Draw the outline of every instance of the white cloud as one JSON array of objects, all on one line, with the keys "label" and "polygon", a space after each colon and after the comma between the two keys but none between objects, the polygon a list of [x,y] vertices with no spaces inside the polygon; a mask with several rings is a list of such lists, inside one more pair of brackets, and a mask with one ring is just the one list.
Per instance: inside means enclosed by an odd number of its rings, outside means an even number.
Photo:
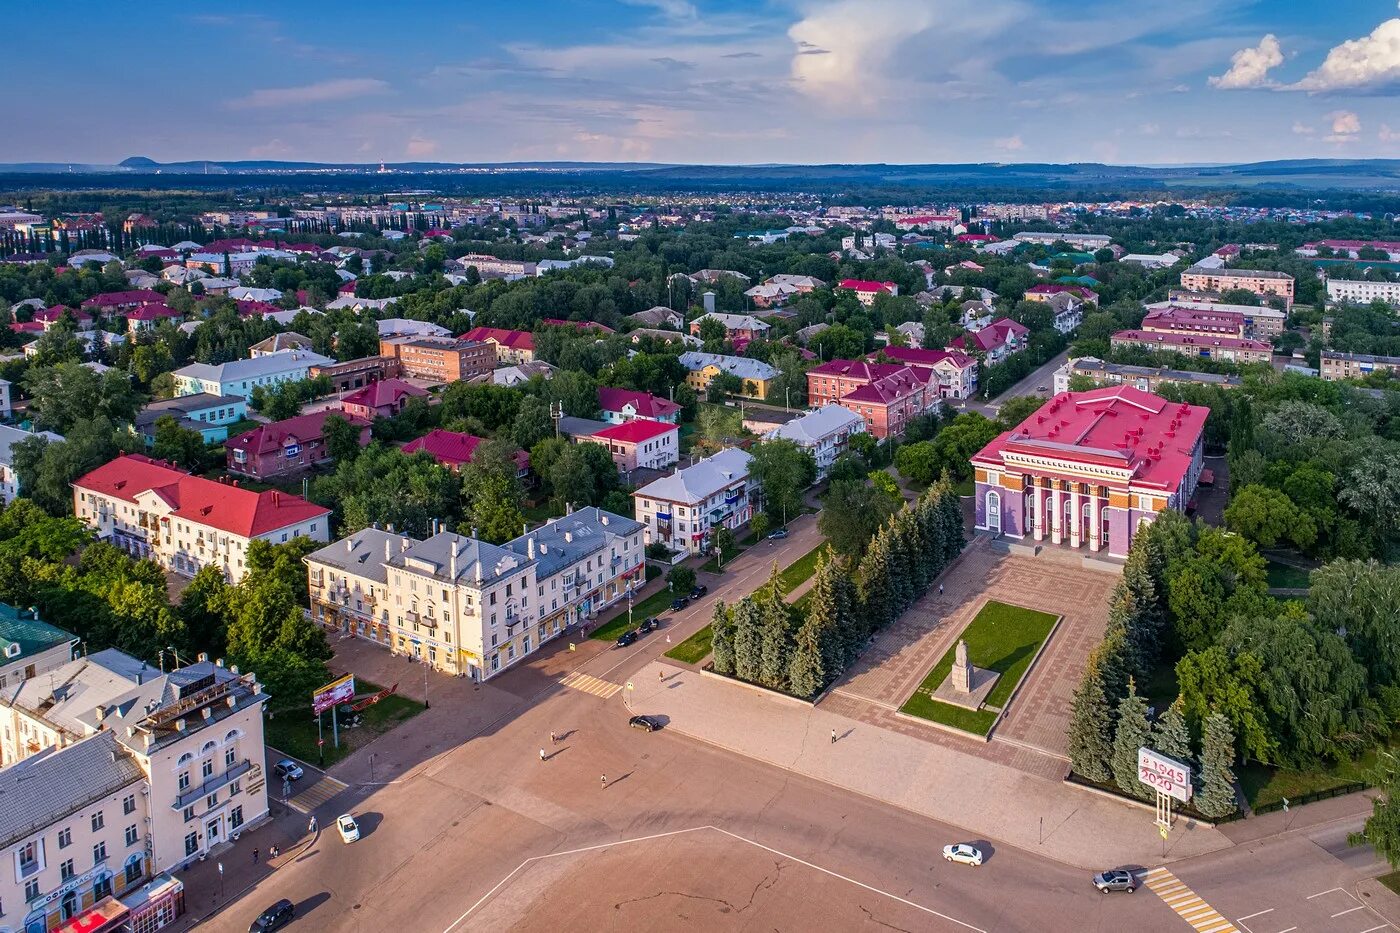
[{"label": "white cloud", "polygon": [[676,19],[695,19],[699,15],[695,6],[686,0],[621,0],[625,5],[647,7],[652,8],[664,15]]},{"label": "white cloud", "polygon": [[1025,145],[1020,135],[1016,134],[1008,137],[999,138],[994,141],[994,146],[999,149],[1007,151],[1017,151],[1025,149]]},{"label": "white cloud", "polygon": [[1389,143],[1400,142],[1400,131],[1392,130],[1390,126],[1386,124],[1381,124],[1378,134],[1378,139],[1383,142]]},{"label": "white cloud", "polygon": [[1327,118],[1331,120],[1331,133],[1323,137],[1324,141],[1334,143],[1349,143],[1356,140],[1361,130],[1361,125],[1358,115],[1352,111],[1339,110],[1328,114]]},{"label": "white cloud", "polygon": [[1265,87],[1272,85],[1267,72],[1283,63],[1284,58],[1278,39],[1272,34],[1267,34],[1260,41],[1258,46],[1239,50],[1231,58],[1231,66],[1223,75],[1209,77],[1210,85],[1222,89],[1239,89]]},{"label": "white cloud", "polygon": [[1289,88],[1312,92],[1325,92],[1346,90],[1365,91],[1400,90],[1400,16],[1382,22],[1366,37],[1346,41],[1331,49],[1321,65]]},{"label": "white cloud", "polygon": [[1300,121],[1295,121],[1292,126],[1292,132],[1297,135],[1305,136],[1309,137],[1315,135],[1316,131],[1315,127],[1305,124]]},{"label": "white cloud", "polygon": [[407,141],[405,149],[406,156],[413,158],[422,158],[431,156],[437,153],[439,146],[439,142],[424,137],[420,134],[416,134]]},{"label": "white cloud", "polygon": [[246,96],[229,102],[230,107],[239,109],[296,106],[342,100],[354,99],[382,93],[388,89],[387,83],[379,79],[355,78],[351,79],[337,79],[293,87],[259,89]]},{"label": "white cloud", "polygon": [[1161,129],[1160,125],[1154,122],[1150,122],[1139,125],[1138,129],[1140,134],[1146,136],[1155,136],[1159,134]]}]

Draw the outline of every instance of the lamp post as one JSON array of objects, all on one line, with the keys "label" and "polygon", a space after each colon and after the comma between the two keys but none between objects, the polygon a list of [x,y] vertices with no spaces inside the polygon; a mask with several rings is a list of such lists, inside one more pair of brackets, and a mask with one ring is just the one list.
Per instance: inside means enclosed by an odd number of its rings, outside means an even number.
[{"label": "lamp post", "polygon": [[368,761],[370,771],[371,783],[375,783],[374,760],[375,762],[376,753],[370,753]]},{"label": "lamp post", "polygon": [[424,704],[425,710],[430,708],[430,703],[428,695],[428,675],[429,663],[425,654],[423,659],[424,669]]}]

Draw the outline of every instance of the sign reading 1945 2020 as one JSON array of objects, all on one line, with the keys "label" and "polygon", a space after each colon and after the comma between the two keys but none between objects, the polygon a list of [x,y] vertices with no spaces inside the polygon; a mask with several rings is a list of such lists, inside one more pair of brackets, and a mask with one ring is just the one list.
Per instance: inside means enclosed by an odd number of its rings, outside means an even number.
[{"label": "sign reading 1945 2020", "polygon": [[1139,780],[1163,794],[1183,802],[1188,801],[1192,793],[1191,774],[1189,766],[1144,747],[1140,747],[1138,755],[1138,766]]}]

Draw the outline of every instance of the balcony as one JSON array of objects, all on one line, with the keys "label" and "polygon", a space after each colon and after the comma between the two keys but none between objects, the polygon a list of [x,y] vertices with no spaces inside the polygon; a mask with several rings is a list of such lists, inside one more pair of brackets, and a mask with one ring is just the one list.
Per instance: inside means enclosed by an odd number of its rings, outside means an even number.
[{"label": "balcony", "polygon": [[181,810],[240,777],[251,769],[251,760],[245,759],[230,766],[220,774],[212,776],[206,779],[199,785],[194,786],[177,795],[172,806],[172,810]]}]

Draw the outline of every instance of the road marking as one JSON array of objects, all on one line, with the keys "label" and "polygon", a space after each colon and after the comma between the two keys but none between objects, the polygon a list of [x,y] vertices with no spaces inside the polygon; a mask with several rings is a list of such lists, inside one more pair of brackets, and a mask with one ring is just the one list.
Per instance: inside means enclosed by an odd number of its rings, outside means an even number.
[{"label": "road marking", "polygon": [[1268,908],[1245,916],[1238,919],[1236,922],[1241,922],[1272,912],[1275,908]]},{"label": "road marking", "polygon": [[1336,918],[1356,911],[1365,909],[1365,905],[1363,904],[1332,914],[1331,917]]},{"label": "road marking", "polygon": [[1339,887],[1335,887],[1306,897],[1305,899],[1313,899],[1331,893],[1344,890]]},{"label": "road marking", "polygon": [[1148,888],[1158,895],[1161,900],[1199,933],[1239,933],[1238,929],[1171,872],[1165,868],[1159,867],[1146,872],[1142,877]]},{"label": "road marking", "polygon": [[522,862],[446,928],[442,933],[450,933],[455,929],[483,904],[491,898],[519,872],[534,862],[609,848],[708,830],[713,831],[764,850],[848,883],[888,898],[915,909],[958,925],[976,933],[988,932],[955,918],[883,890],[726,830],[710,825],[701,826],[604,843],[529,858]]},{"label": "road marking", "polygon": [[1298,930],[1298,926],[1293,926],[1281,931],[1278,931],[1278,933],[1294,933],[1294,931]]},{"label": "road marking", "polygon": [[288,805],[304,814],[311,812],[330,800],[346,789],[348,785],[331,777],[324,775],[315,782],[286,801]]},{"label": "road marking", "polygon": [[1375,933],[1380,930],[1384,929],[1391,928],[1391,924],[1387,923],[1374,927],[1370,928],[1367,930],[1361,931],[1361,933]]},{"label": "road marking", "polygon": [[564,686],[606,699],[611,697],[621,689],[621,685],[576,671],[561,679],[560,683]]}]

